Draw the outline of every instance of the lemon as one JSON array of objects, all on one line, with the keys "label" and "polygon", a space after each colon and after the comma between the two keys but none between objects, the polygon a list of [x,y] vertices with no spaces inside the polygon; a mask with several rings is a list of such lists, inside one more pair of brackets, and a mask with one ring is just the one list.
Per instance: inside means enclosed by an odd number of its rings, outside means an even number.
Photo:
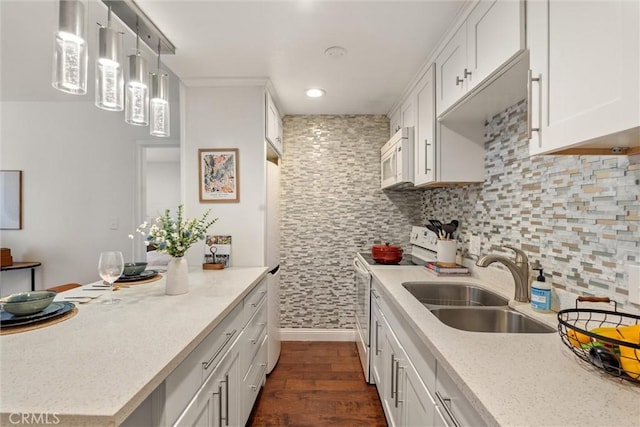
[{"label": "lemon", "polygon": [[578,348],[582,348],[582,344],[588,344],[591,342],[591,338],[584,334],[568,328],[567,331],[567,337],[569,341],[574,347]]},{"label": "lemon", "polygon": [[622,368],[631,378],[636,379],[640,379],[640,350],[637,350],[630,347],[623,346],[619,346],[620,354],[620,361]]}]

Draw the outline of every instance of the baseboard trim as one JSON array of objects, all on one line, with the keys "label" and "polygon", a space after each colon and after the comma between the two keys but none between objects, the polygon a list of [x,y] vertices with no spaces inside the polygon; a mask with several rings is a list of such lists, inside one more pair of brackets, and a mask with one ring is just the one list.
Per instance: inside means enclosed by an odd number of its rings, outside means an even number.
[{"label": "baseboard trim", "polygon": [[317,329],[307,328],[282,328],[280,331],[280,336],[282,341],[355,341],[357,331],[353,330]]}]

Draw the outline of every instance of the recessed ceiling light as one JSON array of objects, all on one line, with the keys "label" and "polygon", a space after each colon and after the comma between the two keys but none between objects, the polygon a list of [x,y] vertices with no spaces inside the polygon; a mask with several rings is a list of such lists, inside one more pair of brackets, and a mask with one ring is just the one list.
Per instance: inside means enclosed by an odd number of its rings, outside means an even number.
[{"label": "recessed ceiling light", "polygon": [[322,89],[318,88],[313,88],[306,90],[306,92],[305,92],[308,97],[315,98],[322,97],[325,93],[326,92]]},{"label": "recessed ceiling light", "polygon": [[327,48],[324,53],[326,56],[335,59],[341,58],[347,55],[347,51],[344,47],[340,46],[333,46],[328,48]]}]

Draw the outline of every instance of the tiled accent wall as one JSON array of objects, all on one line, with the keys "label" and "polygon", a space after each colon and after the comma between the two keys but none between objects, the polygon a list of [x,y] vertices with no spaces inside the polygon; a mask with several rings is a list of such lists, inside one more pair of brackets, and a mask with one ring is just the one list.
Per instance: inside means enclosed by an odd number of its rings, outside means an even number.
[{"label": "tiled accent wall", "polygon": [[526,103],[523,101],[494,117],[485,127],[485,183],[467,187],[421,190],[421,216],[423,220],[436,217],[442,220],[460,219],[461,227],[458,239],[463,257],[476,260],[468,252],[470,232],[481,237],[481,253],[498,252],[501,245],[510,244],[525,250],[531,260],[538,260],[544,268],[546,277],[554,286],[579,294],[608,296],[622,303],[628,302],[628,279],[626,267],[630,263],[640,263],[640,156],[529,156],[526,135]]},{"label": "tiled accent wall", "polygon": [[411,225],[419,219],[419,192],[384,192],[380,190],[380,148],[389,138],[389,120],[384,116],[341,116],[320,115],[316,116],[286,116],[283,121],[284,141],[281,181],[281,314],[281,328],[353,329],[354,287],[352,261],[357,251],[368,251],[375,240],[401,245],[407,249]]}]

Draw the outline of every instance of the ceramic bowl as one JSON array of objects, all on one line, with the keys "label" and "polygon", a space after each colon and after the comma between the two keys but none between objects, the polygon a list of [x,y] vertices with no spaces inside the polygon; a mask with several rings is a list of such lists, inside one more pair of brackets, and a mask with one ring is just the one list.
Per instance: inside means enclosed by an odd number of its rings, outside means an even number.
[{"label": "ceramic bowl", "polygon": [[123,275],[126,276],[133,276],[140,275],[145,269],[147,265],[147,262],[136,262],[134,263],[130,262],[124,264],[124,268]]},{"label": "ceramic bowl", "polygon": [[56,292],[50,291],[34,291],[32,292],[27,292],[10,295],[1,299],[0,302],[2,304],[3,310],[15,315],[20,316],[33,314],[42,311],[51,304],[56,295]]}]

